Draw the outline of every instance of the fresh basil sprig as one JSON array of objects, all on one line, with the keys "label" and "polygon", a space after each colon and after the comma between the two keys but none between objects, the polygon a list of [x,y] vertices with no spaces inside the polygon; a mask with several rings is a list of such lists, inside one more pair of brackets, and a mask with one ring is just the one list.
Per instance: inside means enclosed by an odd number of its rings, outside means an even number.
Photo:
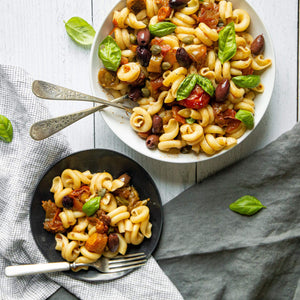
[{"label": "fresh basil sprig", "polygon": [[260,76],[258,75],[239,75],[241,76],[236,76],[232,78],[232,80],[238,87],[247,88],[254,88],[258,86],[260,82]]},{"label": "fresh basil sprig", "polygon": [[191,92],[194,88],[197,83],[197,78],[196,74],[190,74],[184,79],[177,90],[177,94],[176,98],[178,102],[179,101],[185,99],[189,96]]},{"label": "fresh basil sprig", "polygon": [[258,199],[252,196],[246,195],[237,200],[233,203],[229,205],[229,208],[233,211],[243,215],[247,215],[250,216],[256,213],[263,208],[266,208]]},{"label": "fresh basil sprig", "polygon": [[252,129],[254,126],[254,118],[253,114],[249,111],[240,109],[235,115],[235,118],[241,121],[245,124],[248,129]]},{"label": "fresh basil sprig", "polygon": [[197,75],[197,82],[202,88],[205,92],[206,92],[212,97],[214,93],[215,89],[212,83],[209,79],[198,74]]},{"label": "fresh basil sprig", "polygon": [[219,37],[218,44],[219,48],[218,53],[218,57],[220,60],[222,64],[227,61],[231,59],[236,53],[237,50],[235,32],[235,27],[233,22],[231,22],[223,28],[219,33]]},{"label": "fresh basil sprig", "polygon": [[73,40],[79,44],[84,46],[88,46],[92,44],[94,39],[95,33],[95,31],[93,27],[83,19],[79,17],[72,17],[66,22],[65,23],[65,27],[68,34]]},{"label": "fresh basil sprig", "polygon": [[100,205],[100,203],[101,197],[99,196],[100,197],[95,197],[89,200],[83,205],[82,210],[87,216],[91,216],[92,215],[99,209]]},{"label": "fresh basil sprig", "polygon": [[213,96],[215,89],[213,85],[210,80],[198,74],[189,74],[183,81],[180,85],[177,91],[177,95],[176,97],[177,101],[179,101],[185,99],[189,96],[191,92],[194,88],[196,84],[199,84],[205,92],[206,92],[211,96]]},{"label": "fresh basil sprig", "polygon": [[13,135],[13,128],[11,123],[9,119],[6,117],[2,115],[0,115],[0,140],[1,140],[8,143],[12,141]]},{"label": "fresh basil sprig", "polygon": [[174,24],[170,22],[160,22],[149,26],[149,30],[152,35],[160,37],[173,33],[177,26]]},{"label": "fresh basil sprig", "polygon": [[118,68],[120,64],[121,60],[121,50],[115,41],[111,36],[107,36],[101,43],[99,46],[98,53],[99,58],[101,59],[105,68],[112,71],[116,71]]}]

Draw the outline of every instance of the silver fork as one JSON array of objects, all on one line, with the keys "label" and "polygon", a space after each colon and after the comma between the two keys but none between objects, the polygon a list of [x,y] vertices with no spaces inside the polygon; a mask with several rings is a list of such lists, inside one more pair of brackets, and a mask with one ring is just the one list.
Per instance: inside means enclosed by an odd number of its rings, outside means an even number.
[{"label": "silver fork", "polygon": [[78,263],[60,262],[40,264],[33,264],[21,265],[9,266],[5,268],[5,275],[8,277],[28,275],[61,271],[67,271],[71,269],[75,269],[79,267],[86,267],[84,266],[92,267],[96,269],[102,273],[113,273],[125,271],[129,270],[143,266],[147,261],[147,256],[143,253],[135,253],[133,254],[121,255],[111,258],[102,257],[94,263]]},{"label": "silver fork", "polygon": [[[33,124],[30,129],[30,136],[35,140],[42,140],[49,137],[59,131],[63,129],[77,121],[89,115],[105,108],[108,106],[111,106],[122,109],[131,114],[133,109],[119,103],[129,99],[127,95],[121,97],[110,101],[105,100],[76,91],[54,84],[45,81],[35,80],[32,85],[32,92],[38,97],[43,99],[50,100],[84,101],[93,102],[103,104],[94,107],[77,112],[57,117],[45,120],[40,121]],[[130,106],[137,105],[137,104],[130,100]]]}]

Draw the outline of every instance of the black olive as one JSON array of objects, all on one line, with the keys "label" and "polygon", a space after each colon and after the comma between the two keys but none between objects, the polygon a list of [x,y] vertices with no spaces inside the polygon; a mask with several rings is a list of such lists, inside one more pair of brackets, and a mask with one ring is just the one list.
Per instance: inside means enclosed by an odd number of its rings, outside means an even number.
[{"label": "black olive", "polygon": [[137,58],[137,59],[142,66],[147,67],[149,64],[151,57],[151,52],[146,48],[139,46],[138,46],[136,50]]},{"label": "black olive", "polygon": [[180,47],[176,51],[176,59],[178,63],[182,66],[186,68],[190,67],[190,66],[193,62],[189,55],[185,49]]},{"label": "black olive", "polygon": [[141,98],[142,98],[143,95],[141,89],[138,87],[132,87],[129,92],[128,95],[128,96],[132,101],[136,101]]},{"label": "black olive", "polygon": [[72,198],[68,196],[64,196],[62,202],[63,207],[64,207],[68,209],[69,209],[73,207],[73,200]]},{"label": "black olive", "polygon": [[182,8],[190,1],[188,0],[169,0],[169,5],[171,8],[178,9]]},{"label": "black olive", "polygon": [[150,32],[148,28],[144,28],[144,29],[139,30],[137,34],[137,42],[139,46],[141,46],[145,47],[149,44],[150,40]]},{"label": "black olive", "polygon": [[146,146],[150,149],[152,149],[156,148],[159,142],[159,136],[154,134],[150,135],[149,135],[146,140]]}]

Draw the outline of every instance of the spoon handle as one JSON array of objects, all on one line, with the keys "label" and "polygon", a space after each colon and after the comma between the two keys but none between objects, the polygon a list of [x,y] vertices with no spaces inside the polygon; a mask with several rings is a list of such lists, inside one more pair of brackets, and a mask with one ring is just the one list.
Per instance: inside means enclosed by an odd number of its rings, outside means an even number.
[{"label": "spoon handle", "polygon": [[[37,97],[48,100],[70,100],[83,101],[94,102],[104,104],[110,106],[116,107],[124,110],[132,114],[132,109],[129,108],[117,103],[114,101],[110,101],[99,98],[92,96],[79,92],[63,87],[48,82],[36,80],[32,84],[32,91]],[[126,95],[122,97],[122,100],[128,98]]]},{"label": "spoon handle", "polygon": [[[35,140],[42,140],[49,137],[54,134],[70,125],[79,120],[93,113],[106,107],[106,105],[101,105],[94,107],[74,113],[69,114],[58,117],[40,121],[33,124],[30,129],[30,136]],[[112,102],[118,102],[123,101],[126,97],[125,96],[112,100]]]}]

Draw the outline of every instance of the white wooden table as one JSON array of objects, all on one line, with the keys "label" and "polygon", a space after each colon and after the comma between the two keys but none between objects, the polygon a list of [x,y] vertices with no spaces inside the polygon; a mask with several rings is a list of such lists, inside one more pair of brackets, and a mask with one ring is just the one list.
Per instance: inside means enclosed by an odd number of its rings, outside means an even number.
[{"label": "white wooden table", "polygon": [[[297,24],[298,0],[290,0],[289,2],[268,0],[263,1],[248,0],[263,20],[272,37],[276,58],[276,79],[274,92],[267,113],[257,128],[247,140],[224,156],[218,158],[213,162],[209,161],[190,164],[173,164],[154,161],[136,152],[127,146],[115,136],[98,113],[81,120],[63,131],[74,151],[92,148],[106,148],[115,150],[131,157],[141,164],[150,173],[157,184],[160,191],[163,203],[165,203],[190,186],[227,165],[247,155],[251,152],[262,147],[275,139],[284,132],[292,128],[298,119],[299,109],[297,99],[297,43],[298,31]],[[89,1],[77,0],[0,0],[0,63],[15,65],[21,66],[36,79],[44,80],[87,93],[91,93],[88,74],[90,50],[80,47],[73,42],[66,33],[63,21],[67,21],[70,17],[79,16],[88,21],[97,30],[102,23],[106,14],[119,0],[93,0]],[[46,102],[53,117],[91,107],[93,105],[74,101],[70,103],[64,103],[63,110],[61,102]]]}]

